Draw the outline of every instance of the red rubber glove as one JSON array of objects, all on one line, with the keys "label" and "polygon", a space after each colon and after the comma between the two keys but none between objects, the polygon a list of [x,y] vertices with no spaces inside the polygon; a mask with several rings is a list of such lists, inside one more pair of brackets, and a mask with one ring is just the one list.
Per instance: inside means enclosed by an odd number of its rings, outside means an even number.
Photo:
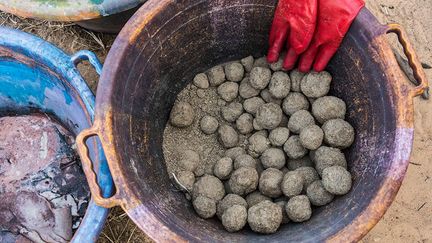
[{"label": "red rubber glove", "polygon": [[283,47],[286,43],[287,49],[287,54],[283,63],[283,67],[288,70],[293,68],[297,60],[299,55],[305,51],[311,42],[316,25],[318,6],[317,0],[279,0],[271,28],[269,40],[270,48],[268,52],[267,59],[270,63],[276,62]]},{"label": "red rubber glove", "polygon": [[328,63],[339,47],[351,24],[361,9],[365,4],[363,0],[319,0],[317,27],[311,44],[306,52],[301,57],[299,65],[299,70],[302,72],[308,72],[311,68],[312,64],[315,71],[319,72],[324,70]]}]

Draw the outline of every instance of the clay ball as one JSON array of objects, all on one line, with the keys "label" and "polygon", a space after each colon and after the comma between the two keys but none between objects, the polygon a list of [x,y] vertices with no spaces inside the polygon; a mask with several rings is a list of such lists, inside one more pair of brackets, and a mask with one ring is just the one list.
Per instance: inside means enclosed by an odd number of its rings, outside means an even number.
[{"label": "clay ball", "polygon": [[185,102],[176,102],[173,107],[170,114],[170,121],[171,125],[172,125],[179,128],[184,128],[189,126],[193,123],[194,117],[194,112],[192,107],[189,103]]},{"label": "clay ball", "polygon": [[284,152],[282,149],[276,148],[268,148],[270,149],[265,150],[261,156],[260,159],[262,164],[264,168],[273,168],[280,169],[285,166],[286,161]]},{"label": "clay ball", "polygon": [[256,120],[259,125],[265,129],[273,129],[277,127],[278,127],[281,122],[282,118],[282,112],[281,107],[277,105],[272,103],[269,103],[262,105],[258,110],[256,114]]},{"label": "clay ball", "polygon": [[331,75],[328,72],[325,71],[321,72],[311,72],[305,75],[301,82],[301,90],[305,96],[312,98],[317,98],[325,96],[329,92],[332,79]]},{"label": "clay ball", "polygon": [[272,95],[269,90],[270,89],[263,89],[260,93],[261,98],[267,103],[271,103],[275,104],[279,106],[282,104],[282,99],[278,99],[272,96]]},{"label": "clay ball", "polygon": [[295,135],[288,138],[287,142],[284,145],[283,149],[288,157],[291,159],[299,159],[303,157],[307,154],[308,150],[301,145],[299,136]]},{"label": "clay ball", "polygon": [[248,208],[248,205],[245,199],[238,195],[234,194],[227,194],[217,205],[217,213],[216,211],[217,216],[221,219],[222,216],[225,211],[229,208],[235,205],[240,205],[246,207],[244,208]]},{"label": "clay ball", "polygon": [[325,168],[337,165],[342,167],[347,168],[347,164],[345,156],[341,151],[340,149],[323,146],[321,147],[315,151],[313,161],[314,159],[316,169],[319,174],[322,175],[322,173]]},{"label": "clay ball", "polygon": [[252,132],[253,130],[253,117],[251,114],[247,113],[243,113],[236,121],[236,127],[240,134],[248,134]]},{"label": "clay ball", "polygon": [[224,82],[225,82],[225,73],[223,67],[219,65],[220,66],[216,66],[210,69],[207,74],[209,82],[211,86],[218,86]]},{"label": "clay ball", "polygon": [[242,64],[235,62],[234,62],[227,64],[224,68],[226,77],[229,81],[238,82],[242,80],[244,75],[244,68]]},{"label": "clay ball", "polygon": [[192,150],[185,150],[183,153],[179,162],[179,167],[183,169],[184,170],[194,172],[198,167],[200,163],[200,157],[198,153]]},{"label": "clay ball", "polygon": [[176,177],[178,181],[181,185],[177,185],[178,189],[184,191],[186,188],[186,191],[191,192],[193,188],[193,186],[195,182],[195,176],[193,172],[189,171],[183,171],[183,170],[176,173]]},{"label": "clay ball", "polygon": [[233,82],[226,82],[222,84],[217,88],[217,91],[220,97],[224,100],[228,102],[230,102],[237,98],[238,94],[238,89],[239,87],[237,83]]},{"label": "clay ball", "polygon": [[262,194],[260,191],[256,191],[251,193],[246,196],[246,200],[249,208],[261,202],[266,200],[271,201],[271,198]]},{"label": "clay ball", "polygon": [[235,160],[236,157],[242,154],[246,154],[246,152],[244,148],[240,147],[233,147],[235,148],[231,148],[225,151],[225,157],[228,157],[232,159],[233,160]]},{"label": "clay ball", "polygon": [[292,197],[298,195],[302,192],[304,183],[304,179],[301,173],[297,171],[288,171],[284,176],[281,185],[281,189],[284,195],[288,197]]},{"label": "clay ball", "polygon": [[256,89],[262,90],[262,89],[266,88],[270,81],[271,77],[271,70],[267,68],[263,67],[254,67],[251,71],[249,80],[252,87]]},{"label": "clay ball", "polygon": [[249,155],[247,154],[243,154],[238,156],[237,156],[234,161],[234,168],[235,170],[240,168],[243,167],[249,167],[256,168],[257,163],[255,159]]},{"label": "clay ball", "polygon": [[265,104],[265,102],[262,98],[258,97],[254,97],[252,98],[247,99],[243,102],[243,106],[246,112],[251,113],[249,114],[255,115],[260,107]]},{"label": "clay ball", "polygon": [[248,142],[249,140],[248,152],[252,157],[257,158],[266,150],[270,147],[270,142],[267,137],[266,137],[261,134],[256,133],[249,137]]},{"label": "clay ball", "polygon": [[272,168],[268,168],[262,172],[261,176],[259,180],[259,191],[264,195],[274,198],[276,198],[282,195],[281,187],[281,183],[283,178],[283,172],[277,169]]},{"label": "clay ball", "polygon": [[233,102],[229,104],[228,105],[221,108],[221,114],[224,119],[228,122],[235,122],[240,116],[243,112],[243,107],[241,103],[235,102]]},{"label": "clay ball", "polygon": [[213,174],[217,177],[222,180],[228,179],[233,169],[233,161],[232,159],[228,157],[224,157],[217,161],[213,169]]},{"label": "clay ball", "polygon": [[254,64],[254,60],[253,56],[249,56],[247,57],[246,57],[242,59],[241,58],[241,63],[244,67],[244,69],[248,72],[250,72],[252,69]]},{"label": "clay ball", "polygon": [[302,73],[296,69],[291,71],[289,77],[290,75],[291,83],[291,90],[295,92],[301,92],[301,81],[305,75],[305,73]]},{"label": "clay ball", "polygon": [[294,114],[296,112],[302,110],[308,110],[310,105],[308,100],[303,94],[295,92],[290,92],[287,97],[283,100],[282,107],[285,114],[290,116]]},{"label": "clay ball", "polygon": [[344,195],[350,191],[352,184],[352,180],[351,175],[344,167],[338,166],[333,166],[327,168],[323,170],[322,177],[322,182],[324,186],[325,189],[332,194],[337,195]]},{"label": "clay ball", "polygon": [[341,119],[335,119],[325,122],[321,129],[324,131],[324,141],[331,146],[342,149],[347,148],[353,144],[354,138],[354,128],[347,122]]},{"label": "clay ball", "polygon": [[318,180],[313,182],[313,183],[309,185],[306,191],[308,197],[312,205],[317,206],[323,206],[329,203],[333,200],[334,196],[325,189],[321,181]]},{"label": "clay ball", "polygon": [[284,72],[275,72],[272,77],[269,84],[268,88],[270,93],[273,97],[278,99],[282,99],[286,97],[290,91],[291,83],[289,76]]},{"label": "clay ball", "polygon": [[230,188],[233,193],[242,196],[247,194],[253,191],[257,188],[258,182],[258,174],[255,168],[249,167],[241,167],[233,172],[228,182]]},{"label": "clay ball", "polygon": [[340,118],[338,119],[343,119],[345,118],[346,110],[346,105],[344,101],[336,97],[332,96],[326,96],[319,98],[313,103],[312,108],[312,113],[315,118],[318,122],[322,124],[329,120]]},{"label": "clay ball", "polygon": [[310,202],[307,196],[303,195],[293,197],[287,202],[286,206],[286,210],[287,214],[290,219],[291,220],[295,222],[303,222],[309,220],[312,214],[312,211]]},{"label": "clay ball", "polygon": [[269,62],[268,64],[267,60],[265,56],[261,57],[260,57],[256,59],[255,59],[253,67],[259,67],[268,68],[269,66]]},{"label": "clay ball", "polygon": [[282,146],[287,140],[289,136],[289,129],[284,127],[279,127],[272,130],[269,135],[269,139],[272,145],[277,146]]},{"label": "clay ball", "polygon": [[314,165],[310,157],[309,156],[305,156],[305,157],[298,159],[289,159],[287,162],[287,168],[290,170],[295,170],[301,167],[310,167],[314,166]]},{"label": "clay ball", "polygon": [[248,209],[248,220],[249,225],[254,232],[266,234],[270,234],[276,232],[280,225],[282,221],[282,211],[280,207],[276,204],[270,201],[264,201]]},{"label": "clay ball", "polygon": [[193,84],[199,88],[203,89],[207,89],[209,86],[209,82],[206,74],[204,73],[200,73],[196,75],[193,80]]},{"label": "clay ball", "polygon": [[315,121],[313,117],[308,111],[304,110],[302,110],[295,112],[290,118],[288,123],[288,127],[291,132],[298,134],[302,131],[301,130],[307,127],[315,124]]},{"label": "clay ball", "polygon": [[300,137],[300,141],[303,147],[310,150],[315,150],[319,148],[322,144],[323,138],[324,138],[324,134],[322,130],[319,126],[315,125],[311,125],[301,130],[299,137]]},{"label": "clay ball", "polygon": [[217,202],[218,201],[222,199],[225,195],[225,191],[223,183],[216,177],[214,176],[208,175],[204,175],[204,176],[197,180],[193,187],[193,198],[196,198],[200,196],[206,197],[211,199]]},{"label": "clay ball", "polygon": [[318,174],[316,170],[312,167],[301,167],[295,170],[295,171],[301,174],[303,178],[303,190],[305,190],[306,192],[307,187],[315,181],[320,179]]},{"label": "clay ball", "polygon": [[240,230],[246,225],[247,221],[247,208],[241,205],[234,205],[226,210],[223,214],[221,218],[222,224],[227,231],[230,232],[235,232]]},{"label": "clay ball", "polygon": [[256,89],[251,86],[249,77],[245,77],[241,82],[239,88],[239,94],[242,98],[246,99],[251,98],[257,96],[260,92],[260,90]]},{"label": "clay ball", "polygon": [[196,212],[200,217],[205,219],[210,218],[214,216],[216,212],[216,204],[215,200],[208,198],[204,196],[199,196],[193,200],[193,206]]},{"label": "clay ball", "polygon": [[238,145],[239,138],[237,132],[231,126],[227,125],[221,125],[218,130],[219,140],[223,147],[228,148],[230,148],[234,147]]},{"label": "clay ball", "polygon": [[286,207],[287,201],[278,201],[274,203],[276,204],[281,208],[282,214],[282,220],[281,224],[285,224],[290,222],[290,220],[286,212]]},{"label": "clay ball", "polygon": [[215,133],[217,131],[219,124],[218,120],[216,118],[207,115],[202,118],[200,122],[200,127],[203,133],[207,134],[208,135]]}]

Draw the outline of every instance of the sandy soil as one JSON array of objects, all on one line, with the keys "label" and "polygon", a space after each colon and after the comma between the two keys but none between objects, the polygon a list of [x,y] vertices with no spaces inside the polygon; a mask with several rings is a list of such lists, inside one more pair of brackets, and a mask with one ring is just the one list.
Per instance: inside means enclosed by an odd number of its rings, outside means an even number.
[{"label": "sandy soil", "polygon": [[[362,241],[366,243],[373,242],[432,242],[432,160],[432,124],[432,99],[428,101],[416,97],[415,102],[415,134],[414,145],[409,168],[401,189],[396,199],[381,221]],[[367,0],[367,6],[377,17],[383,23],[397,22],[405,26],[410,38],[423,62],[432,64],[432,17],[432,0]],[[98,34],[83,30],[76,26],[40,21],[28,21],[0,13],[0,24],[14,27],[38,35],[47,40],[52,42],[69,53],[72,53],[81,49],[89,49],[94,51],[103,61],[113,41],[113,36]],[[99,241],[104,242],[151,242],[148,238],[133,224],[119,208],[113,210]],[[96,89],[98,77],[88,65],[82,65],[81,69],[92,89]],[[426,70],[428,77],[432,79],[432,70]]]}]

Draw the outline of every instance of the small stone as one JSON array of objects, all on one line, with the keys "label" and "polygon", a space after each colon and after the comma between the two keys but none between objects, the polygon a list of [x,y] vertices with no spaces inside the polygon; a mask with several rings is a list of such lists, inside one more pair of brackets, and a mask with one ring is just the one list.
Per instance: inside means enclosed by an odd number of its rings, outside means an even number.
[{"label": "small stone", "polygon": [[210,218],[214,216],[216,212],[216,202],[212,199],[208,198],[204,196],[199,196],[194,200],[193,201],[193,206],[195,210],[200,217],[205,219]]},{"label": "small stone", "polygon": [[219,140],[223,147],[227,148],[231,148],[237,146],[239,141],[239,138],[237,133],[233,127],[226,125],[221,125],[218,130],[218,132]]},{"label": "small stone", "polygon": [[247,113],[243,113],[236,121],[236,126],[238,131],[242,134],[248,134],[252,132],[253,130],[253,117],[251,114]]},{"label": "small stone", "polygon": [[322,175],[323,170],[328,167],[335,166],[335,165],[340,166],[347,168],[347,162],[345,156],[341,151],[340,149],[323,146],[321,147],[315,151],[314,155],[314,159],[316,169],[319,174]]},{"label": "small stone", "polygon": [[208,79],[211,86],[218,86],[224,82],[225,82],[225,73],[223,67],[222,68],[221,64],[210,69],[207,74]]},{"label": "small stone", "polygon": [[221,200],[225,195],[225,191],[223,183],[216,177],[214,176],[208,175],[204,175],[204,176],[197,180],[194,184],[192,194],[194,199],[200,196],[201,196],[209,198],[217,202]]},{"label": "small stone", "polygon": [[291,132],[298,134],[300,134],[301,130],[309,126],[314,125],[315,125],[315,121],[313,117],[308,111],[304,110],[302,110],[295,112],[290,118],[288,123],[288,127]]},{"label": "small stone", "polygon": [[263,136],[260,134],[254,133],[250,138],[249,136],[248,142],[249,140],[248,152],[252,157],[257,158],[266,150],[270,147],[270,142],[267,137]]},{"label": "small stone", "polygon": [[280,170],[272,168],[268,168],[262,172],[261,176],[259,180],[259,190],[263,195],[268,196],[274,198],[280,197],[282,194],[281,187],[281,183],[283,178],[283,174]]},{"label": "small stone", "polygon": [[282,119],[280,124],[278,125],[281,127],[287,127],[288,125],[289,119],[286,114],[283,113],[282,115]]},{"label": "small stone", "polygon": [[312,205],[317,206],[323,206],[329,203],[333,200],[334,196],[326,190],[325,189],[321,181],[317,180],[318,181],[314,181],[311,185],[309,185],[306,191],[309,199]]},{"label": "small stone", "polygon": [[217,211],[216,213],[220,220],[225,211],[229,208],[235,205],[240,205],[246,207],[244,208],[248,208],[248,205],[245,199],[238,195],[234,194],[227,194],[217,205]]},{"label": "small stone", "polygon": [[312,113],[315,118],[318,122],[322,124],[329,120],[335,119],[340,118],[338,119],[343,119],[345,118],[346,110],[346,105],[344,101],[336,97],[332,96],[325,96],[320,98],[319,98],[313,103],[312,108]]},{"label": "small stone", "polygon": [[268,68],[269,66],[269,62],[268,64],[267,60],[265,56],[263,57],[257,58],[254,63],[253,67],[257,67]]},{"label": "small stone", "polygon": [[311,125],[303,129],[300,133],[299,138],[300,136],[300,141],[303,147],[310,150],[315,150],[319,148],[322,144],[323,139],[324,137],[324,133],[320,127],[315,125]]},{"label": "small stone", "polygon": [[199,98],[203,98],[206,97],[206,91],[203,89],[198,89],[197,88],[196,93]]},{"label": "small stone", "polygon": [[235,62],[234,62],[227,64],[224,68],[226,77],[229,81],[238,82],[242,80],[244,76],[244,68],[242,64]]},{"label": "small stone", "polygon": [[265,129],[273,129],[277,127],[281,122],[282,118],[282,109],[277,105],[272,103],[268,103],[263,105],[258,109],[258,110],[256,114],[256,120],[258,124],[259,125]]},{"label": "small stone", "polygon": [[332,194],[337,195],[344,195],[350,191],[352,184],[352,180],[351,175],[344,167],[338,166],[333,166],[327,168],[323,170],[322,177],[322,182],[324,186],[325,189]]},{"label": "small stone", "polygon": [[270,92],[269,89],[263,89],[260,93],[260,95],[265,102],[267,103],[271,103],[275,104],[279,106],[281,105],[283,100],[281,99],[274,98]]},{"label": "small stone", "polygon": [[280,55],[279,60],[275,62],[270,64],[269,66],[272,71],[277,72],[282,70],[283,68],[283,64],[284,56],[286,55]]},{"label": "small stone", "polygon": [[248,221],[249,225],[253,231],[259,233],[268,234],[275,233],[279,228],[282,221],[282,211],[278,205],[272,202],[268,201],[264,201],[248,209]]},{"label": "small stone", "polygon": [[230,158],[234,161],[237,156],[244,154],[246,154],[246,152],[244,148],[240,147],[233,147],[235,148],[231,148],[225,151],[225,157],[229,157]]},{"label": "small stone", "polygon": [[295,222],[303,222],[309,220],[312,215],[312,211],[310,203],[308,197],[304,195],[301,195],[293,197],[287,202],[286,206],[286,210],[287,214],[290,219],[291,220]]},{"label": "small stone", "polygon": [[217,88],[218,95],[219,94],[222,99],[228,102],[230,102],[237,98],[238,94],[238,91],[239,87],[237,83],[233,82],[226,82],[222,84]]},{"label": "small stone", "polygon": [[[195,182],[195,176],[193,172],[189,171],[179,171],[176,175],[176,177],[178,181],[182,186],[186,188],[188,192],[191,192],[193,188],[193,186]],[[180,188],[178,189],[183,190],[185,189],[183,188],[179,185]]]},{"label": "small stone", "polygon": [[224,227],[228,232],[235,232],[240,230],[246,225],[247,221],[247,210],[244,206],[238,205],[234,205],[226,210],[224,214],[222,216],[222,224]]},{"label": "small stone", "polygon": [[300,72],[296,69],[290,72],[291,86],[292,91],[297,92],[301,92],[301,81],[305,75],[305,73]]},{"label": "small stone", "polygon": [[193,82],[194,85],[201,89],[205,89],[209,88],[209,81],[207,75],[204,73],[199,73],[194,77]]},{"label": "small stone", "polygon": [[288,197],[298,196],[302,192],[304,183],[304,179],[301,173],[297,171],[288,171],[284,176],[281,185],[281,189],[284,195]]},{"label": "small stone", "polygon": [[289,170],[295,170],[301,167],[311,167],[314,165],[310,157],[309,156],[305,156],[305,157],[298,159],[289,159],[287,162],[287,166]]},{"label": "small stone", "polygon": [[289,93],[290,92],[291,82],[289,76],[284,72],[275,72],[272,77],[270,81],[269,86],[268,88],[270,93],[274,98],[278,99],[282,99],[286,97]]},{"label": "small stone", "polygon": [[330,146],[342,149],[348,148],[354,142],[354,138],[355,134],[354,129],[349,123],[341,119],[335,119],[327,121],[323,124],[322,129],[324,132],[324,141]]},{"label": "small stone", "polygon": [[248,205],[249,208],[263,201],[271,201],[271,198],[264,195],[259,191],[254,191],[246,196],[246,201]]},{"label": "small stone", "polygon": [[221,114],[224,119],[228,122],[235,122],[240,116],[243,112],[243,107],[241,103],[235,102],[233,102],[229,104],[228,105],[221,108]]},{"label": "small stone", "polygon": [[315,181],[319,180],[320,179],[318,174],[316,170],[312,167],[301,167],[295,170],[295,171],[301,174],[304,180],[303,181],[303,190],[306,191],[307,187]]},{"label": "small stone", "polygon": [[245,111],[253,115],[256,115],[256,113],[261,106],[265,104],[265,101],[259,97],[254,97],[252,98],[247,99],[243,102],[243,106],[245,110]]},{"label": "small stone", "polygon": [[260,158],[261,162],[265,169],[266,168],[273,168],[280,169],[285,166],[286,161],[284,152],[282,149],[276,148],[270,148],[266,150],[265,150],[261,156]]},{"label": "small stone", "polygon": [[176,102],[173,107],[170,114],[170,121],[171,125],[172,125],[179,128],[184,128],[189,126],[193,123],[194,117],[194,112],[192,107],[189,103],[185,102]]},{"label": "small stone", "polygon": [[239,89],[239,94],[242,98],[247,99],[257,96],[260,92],[260,90],[256,89],[251,86],[249,77],[245,77],[240,84]]},{"label": "small stone", "polygon": [[200,127],[203,133],[207,134],[208,135],[212,134],[216,132],[219,126],[219,123],[216,118],[207,115],[202,118],[200,122]]},{"label": "small stone", "polygon": [[290,220],[287,214],[285,208],[286,210],[286,207],[287,201],[281,200],[283,201],[275,201],[275,205],[276,204],[281,208],[282,214],[282,220],[281,224],[286,224],[290,222]]},{"label": "small stone", "polygon": [[265,88],[266,88],[270,81],[271,77],[271,73],[270,69],[261,67],[255,67],[251,70],[249,80],[250,84],[253,88],[261,90]]},{"label": "small stone", "polygon": [[287,155],[290,159],[299,159],[303,157],[307,154],[308,150],[301,145],[299,136],[290,136],[287,141],[284,145],[283,149]]},{"label": "small stone", "polygon": [[309,108],[309,103],[307,99],[303,94],[295,92],[290,92],[287,97],[283,100],[282,106],[283,110],[286,115],[291,116],[298,111],[303,110],[308,110]]},{"label": "small stone", "polygon": [[248,57],[241,59],[241,62],[244,67],[244,69],[248,72],[250,72],[252,69],[254,64],[254,60],[253,56],[248,56]]},{"label": "small stone", "polygon": [[244,154],[237,156],[234,161],[234,170],[236,170],[242,167],[249,167],[256,168],[257,163],[255,159],[249,155],[247,154]]},{"label": "small stone", "polygon": [[215,165],[213,171],[214,175],[219,178],[219,179],[224,180],[228,179],[233,169],[233,161],[232,159],[228,157],[224,157],[219,160],[218,161]]},{"label": "small stone", "polygon": [[287,140],[289,136],[289,129],[285,127],[277,127],[270,132],[269,139],[272,145],[277,146],[283,146]]},{"label": "small stone", "polygon": [[194,172],[198,167],[200,163],[200,157],[198,153],[192,150],[185,150],[183,153],[179,162],[179,167],[187,171]]},{"label": "small stone", "polygon": [[242,196],[247,194],[253,191],[257,188],[258,182],[258,174],[255,168],[249,167],[241,167],[233,172],[228,182],[230,188],[233,193]]},{"label": "small stone", "polygon": [[332,80],[331,76],[328,72],[324,71],[322,72],[311,72],[306,75],[305,76],[302,80],[301,83],[301,90],[305,96],[312,98],[318,98],[327,95],[330,89],[330,84]]}]

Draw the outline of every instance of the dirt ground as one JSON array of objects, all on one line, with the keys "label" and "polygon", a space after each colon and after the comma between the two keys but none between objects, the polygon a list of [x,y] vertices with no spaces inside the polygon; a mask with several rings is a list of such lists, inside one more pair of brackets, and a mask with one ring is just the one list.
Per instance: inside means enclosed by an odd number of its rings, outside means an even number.
[{"label": "dirt ground", "polygon": [[[432,242],[432,140],[432,99],[428,101],[416,97],[415,102],[415,134],[413,151],[411,157],[411,162],[405,179],[396,199],[383,218],[362,241],[366,243],[373,242]],[[422,61],[432,65],[432,0],[367,0],[367,6],[377,17],[381,23],[397,22],[404,26]],[[88,49],[95,52],[103,62],[116,36],[96,33],[82,29],[74,24],[27,20],[19,18],[0,12],[0,25],[11,26],[39,36],[53,43],[70,54],[83,49]],[[121,209],[117,208],[112,211],[100,238],[99,242],[152,242],[134,224]],[[92,89],[96,90],[98,77],[88,64],[80,65],[80,69]],[[432,78],[432,69],[426,71],[430,81]]]}]

